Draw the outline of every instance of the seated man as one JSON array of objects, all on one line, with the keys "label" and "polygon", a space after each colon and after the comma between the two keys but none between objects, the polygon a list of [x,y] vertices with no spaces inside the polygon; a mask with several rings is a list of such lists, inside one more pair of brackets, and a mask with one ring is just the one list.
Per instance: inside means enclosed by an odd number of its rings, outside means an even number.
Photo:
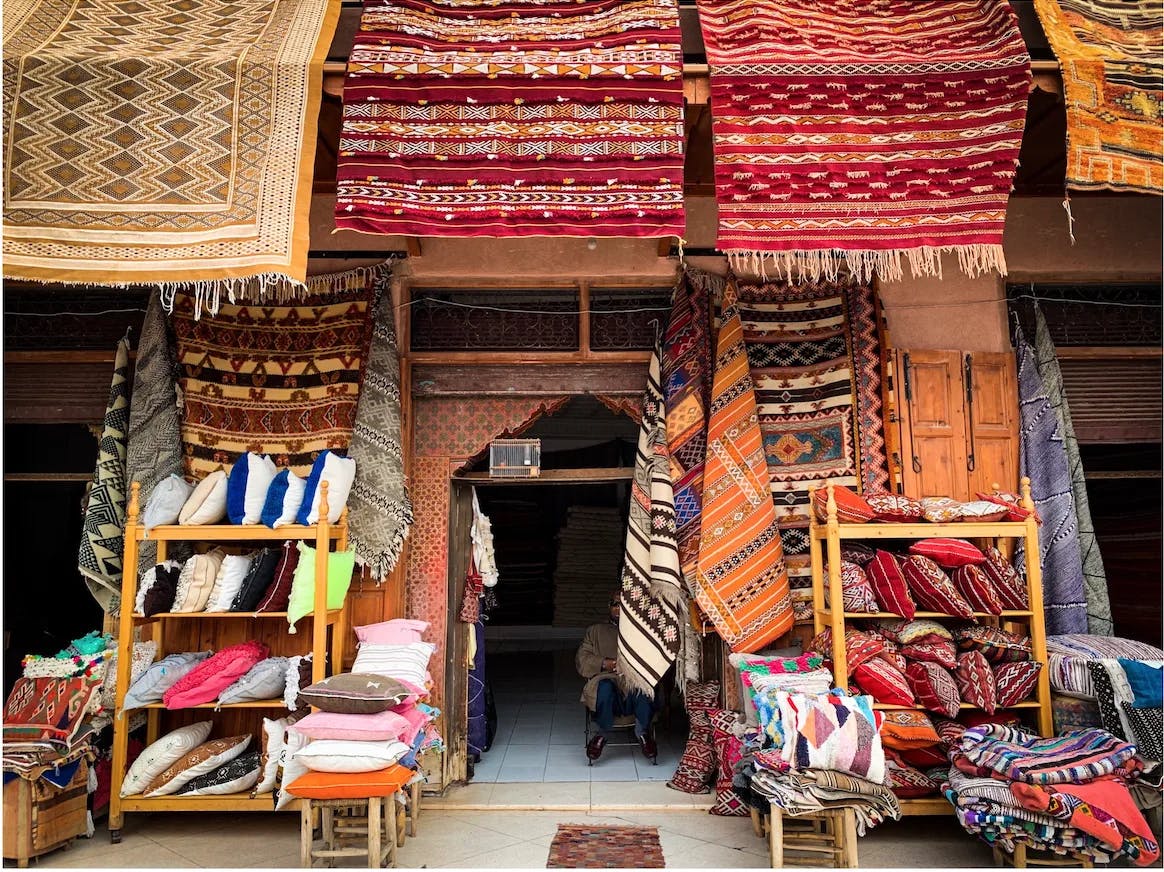
[{"label": "seated man", "polygon": [[615,716],[634,714],[635,718],[635,734],[646,758],[656,757],[657,750],[651,731],[654,701],[637,689],[625,694],[620,688],[617,677],[618,625],[620,609],[620,596],[616,591],[609,599],[609,621],[593,625],[588,628],[576,656],[576,667],[580,675],[587,680],[581,700],[594,715],[598,730],[588,743],[586,753],[591,761],[599,758],[607,742],[607,734],[613,729]]}]

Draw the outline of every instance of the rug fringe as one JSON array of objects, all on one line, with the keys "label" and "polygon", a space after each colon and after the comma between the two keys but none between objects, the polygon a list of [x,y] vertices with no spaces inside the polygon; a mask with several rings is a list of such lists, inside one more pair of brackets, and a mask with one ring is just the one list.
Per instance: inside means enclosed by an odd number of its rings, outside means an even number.
[{"label": "rug fringe", "polygon": [[844,251],[836,249],[775,251],[731,250],[726,253],[729,264],[736,274],[744,272],[759,276],[763,280],[811,281],[818,282],[824,279],[836,282],[845,271],[860,283],[869,283],[874,277],[891,282],[902,281],[905,276],[903,258],[908,263],[911,276],[943,278],[942,259],[947,252],[956,254],[961,270],[972,278],[992,272],[1005,276],[1007,272],[1003,247],[999,244],[974,243],[966,245],[938,246],[922,246],[908,249]]},{"label": "rug fringe", "polygon": [[178,292],[190,292],[194,298],[194,320],[199,320],[203,309],[212,316],[218,314],[224,292],[229,304],[269,302],[278,305],[293,304],[308,296],[322,296],[353,291],[364,287],[371,281],[379,281],[391,275],[396,259],[390,259],[378,264],[354,268],[343,272],[309,276],[305,283],[295,280],[282,273],[264,273],[253,276],[189,282],[165,283],[159,285],[160,299],[167,314],[173,314],[175,298]]}]

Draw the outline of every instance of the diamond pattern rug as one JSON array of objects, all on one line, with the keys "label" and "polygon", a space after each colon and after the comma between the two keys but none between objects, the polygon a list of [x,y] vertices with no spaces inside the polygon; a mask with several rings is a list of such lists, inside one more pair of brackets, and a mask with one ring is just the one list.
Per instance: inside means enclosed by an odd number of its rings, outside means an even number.
[{"label": "diamond pattern rug", "polygon": [[551,845],[546,868],[664,868],[665,864],[657,827],[560,825]]}]

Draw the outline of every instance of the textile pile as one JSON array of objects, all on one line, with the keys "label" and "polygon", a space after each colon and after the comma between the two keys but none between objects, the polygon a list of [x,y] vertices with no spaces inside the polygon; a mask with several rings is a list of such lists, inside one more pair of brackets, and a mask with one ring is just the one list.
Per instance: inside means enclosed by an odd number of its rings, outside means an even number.
[{"label": "textile pile", "polygon": [[1114,4],[1097,0],[1035,0],[1034,6],[1048,40],[1060,64],[1067,115],[1067,186],[1079,190],[1109,190],[1158,194],[1164,192],[1164,149],[1160,130],[1161,104],[1164,99],[1164,32],[1161,28],[1159,2],[1144,0]]},{"label": "textile pile", "polygon": [[186,284],[214,307],[221,293],[282,300],[305,291],[308,221],[323,64],[339,17],[338,4],[324,0],[275,0],[241,13],[236,3],[220,0],[176,6],[166,0],[143,0],[127,18],[104,6],[50,0],[18,3],[4,19],[4,129],[5,133],[3,270],[6,278],[99,285]]},{"label": "textile pile", "polygon": [[553,576],[554,592],[553,625],[563,627],[584,627],[607,620],[609,596],[616,586],[624,553],[623,537],[626,531],[617,508],[572,506],[567,509],[567,519],[557,537],[557,561]]},{"label": "textile pile", "polygon": [[1144,767],[1133,746],[1100,729],[1076,731],[1054,738],[1040,738],[1013,727],[991,724],[968,729],[954,741],[950,752],[951,770],[945,791],[964,829],[1010,852],[1018,843],[1059,854],[1083,854],[1105,863],[1123,855],[1139,866],[1153,865],[1160,857],[1159,845],[1133,800],[1128,786],[1137,782]]},{"label": "textile pile", "polygon": [[872,286],[852,281],[823,281],[798,283],[739,283],[740,309],[749,366],[755,386],[764,451],[778,518],[797,620],[811,620],[811,570],[808,553],[808,488],[830,481],[861,491],[885,491],[890,489],[882,407],[881,347]]},{"label": "textile pile", "polygon": [[701,0],[697,3],[710,67],[719,247],[736,268],[785,277],[837,278],[843,268],[859,279],[901,280],[906,264],[913,275],[941,275],[941,253],[954,252],[963,271],[972,276],[994,270],[1006,274],[1002,243],[1003,224],[1023,132],[1030,81],[1029,58],[1013,10],[1002,0],[960,5],[955,26],[946,0]]},{"label": "textile pile", "polygon": [[580,4],[569,0],[519,0],[499,6],[419,0],[367,0],[348,66],[338,161],[336,227],[374,233],[437,236],[662,236],[683,234],[683,91],[678,9],[672,1],[654,0]]}]

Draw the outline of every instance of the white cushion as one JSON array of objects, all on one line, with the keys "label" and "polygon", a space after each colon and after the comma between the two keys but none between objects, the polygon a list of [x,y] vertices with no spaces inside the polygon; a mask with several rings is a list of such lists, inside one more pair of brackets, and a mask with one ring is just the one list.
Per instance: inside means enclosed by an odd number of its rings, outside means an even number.
[{"label": "white cushion", "polygon": [[426,674],[429,660],[437,648],[434,644],[426,642],[415,642],[403,645],[388,644],[360,643],[351,672],[382,675],[408,682],[421,689],[425,686]]},{"label": "white cushion", "polygon": [[156,526],[177,524],[183,507],[194,489],[185,480],[176,474],[171,474],[156,485],[149,497],[142,515],[141,525],[148,531]]},{"label": "white cushion", "polygon": [[214,587],[209,596],[205,611],[210,612],[222,612],[229,611],[250,567],[254,554],[244,555],[225,555],[216,577]]},{"label": "white cushion", "polygon": [[123,702],[123,710],[131,710],[152,702],[162,701],[165,692],[182,677],[211,655],[211,651],[176,653],[168,655],[161,660],[150,665],[142,676],[131,684]]},{"label": "white cushion", "polygon": [[283,526],[296,523],[297,515],[302,504],[306,485],[306,480],[296,475],[288,468],[276,474],[268,489],[260,519],[262,523],[274,529]]},{"label": "white cushion", "polygon": [[257,662],[249,671],[219,694],[218,702],[222,704],[274,699],[280,699],[284,696],[286,681],[286,671],[288,658],[275,656]]},{"label": "white cushion", "polygon": [[261,773],[260,752],[254,751],[238,756],[209,773],[190,780],[178,793],[182,796],[200,796],[234,794],[250,790],[257,782]]},{"label": "white cushion", "polygon": [[261,758],[261,770],[260,777],[253,792],[255,796],[267,793],[274,789],[276,783],[281,754],[285,741],[288,724],[288,718],[275,719],[263,718],[263,752]]},{"label": "white cushion", "polygon": [[196,554],[189,558],[181,569],[174,604],[171,611],[189,613],[205,610],[226,553],[217,547],[204,554]]},{"label": "white cushion", "polygon": [[182,508],[179,517],[179,523],[183,525],[207,525],[219,523],[226,516],[226,499],[228,478],[226,472],[218,469],[198,483]]},{"label": "white cushion", "polygon": [[[171,795],[178,792],[182,787],[199,776],[210,773],[244,753],[253,738],[249,735],[238,737],[238,741],[229,745],[219,752],[211,754],[201,761],[178,772],[168,781],[144,795],[148,797]],[[216,740],[212,744],[224,742],[228,740]]]},{"label": "white cushion", "polygon": [[325,739],[313,741],[293,755],[311,771],[335,773],[358,773],[376,771],[393,765],[410,750],[409,746],[397,740],[377,741],[362,741]]},{"label": "white cushion", "polygon": [[305,746],[309,740],[306,736],[298,732],[293,726],[288,728],[280,757],[280,766],[282,773],[280,780],[280,786],[276,796],[275,810],[278,811],[297,798],[292,794],[288,792],[287,787],[308,771],[304,763],[296,758],[295,753]]},{"label": "white cushion", "polygon": [[246,525],[259,523],[268,489],[279,470],[269,456],[262,456],[249,451],[234,464],[229,477],[227,492],[227,514],[231,523]]},{"label": "white cushion", "polygon": [[155,778],[193,749],[205,742],[212,728],[212,721],[207,720],[182,727],[160,738],[143,750],[139,756],[129,768],[121,787],[121,796],[125,797],[139,793]]},{"label": "white cushion", "polygon": [[356,465],[355,460],[337,455],[329,450],[322,453],[315,462],[306,483],[303,501],[297,516],[298,524],[313,525],[319,521],[319,499],[321,491],[320,483],[324,481],[328,482],[328,521],[333,524],[337,522],[346,504],[355,477]]}]

